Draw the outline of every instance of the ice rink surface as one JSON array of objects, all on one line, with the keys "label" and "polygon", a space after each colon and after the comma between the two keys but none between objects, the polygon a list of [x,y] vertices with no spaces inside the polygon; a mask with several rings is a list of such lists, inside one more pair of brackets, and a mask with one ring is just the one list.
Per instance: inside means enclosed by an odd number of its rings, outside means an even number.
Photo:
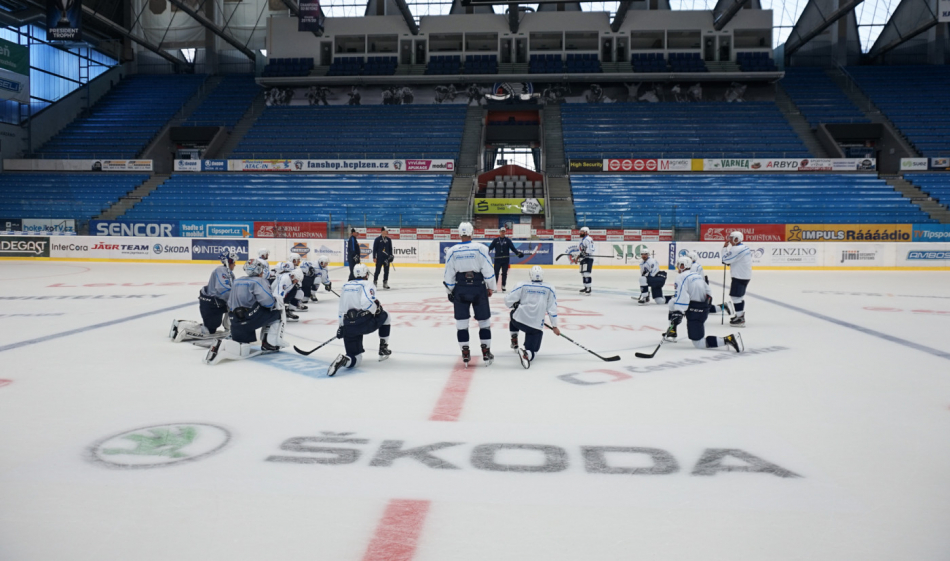
[{"label": "ice rink surface", "polygon": [[[620,354],[622,361],[606,363],[548,332],[531,370],[524,370],[508,346],[507,313],[498,294],[492,298],[495,365],[462,367],[440,269],[397,267],[379,298],[393,317],[390,360],[376,362],[376,335],[367,336],[364,365],[327,379],[326,366],[343,347],[336,342],[306,358],[290,350],[245,361],[203,365],[204,349],[167,340],[171,319],[199,319],[196,297],[214,266],[1,261],[0,277],[0,561],[364,560],[512,560],[947,561],[950,552],[950,272],[755,272],[749,288],[744,355],[722,350],[699,351],[686,341],[664,345],[652,360],[634,358],[634,351],[653,351],[666,325],[666,306],[636,305],[636,271],[594,270],[594,295],[579,296],[580,277],[575,270],[549,270],[545,279],[557,287],[563,333],[603,355]],[[288,324],[287,339],[309,349],[334,335],[338,298],[323,291],[298,324]],[[711,316],[706,332],[722,336],[735,330]],[[709,271],[718,303],[722,271]],[[512,271],[508,289],[528,275],[521,269]],[[346,278],[342,268],[331,275],[336,289]]]}]

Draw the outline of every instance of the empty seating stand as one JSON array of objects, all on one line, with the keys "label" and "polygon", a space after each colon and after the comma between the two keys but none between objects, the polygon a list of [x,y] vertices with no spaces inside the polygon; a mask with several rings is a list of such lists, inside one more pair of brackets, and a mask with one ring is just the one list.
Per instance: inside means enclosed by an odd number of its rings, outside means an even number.
[{"label": "empty seating stand", "polygon": [[497,55],[466,55],[464,69],[464,74],[498,74],[498,68]]},{"label": "empty seating stand", "polygon": [[363,75],[391,75],[395,74],[398,63],[397,56],[368,56],[363,67]]},{"label": "empty seating stand", "polygon": [[363,57],[341,57],[335,57],[328,70],[326,76],[354,76],[363,74]]},{"label": "empty seating stand", "polygon": [[777,67],[768,52],[736,52],[736,61],[742,72],[772,72],[777,71]]},{"label": "empty seating stand", "polygon": [[426,75],[456,75],[461,74],[461,60],[459,55],[432,55],[430,59],[425,71]]},{"label": "empty seating stand", "polygon": [[738,175],[590,175],[573,174],[571,180],[577,223],[599,228],[643,228],[670,227],[694,229],[698,223],[730,224],[843,223],[847,224],[864,223],[876,224],[937,222],[875,175],[811,174],[804,175],[760,174]]},{"label": "empty seating stand", "polygon": [[98,215],[150,178],[148,174],[104,173],[97,174],[85,173],[32,173],[0,173],[0,216],[12,218],[39,218],[70,219],[85,222]]},{"label": "empty seating stand", "polygon": [[922,192],[936,200],[941,204],[945,206],[950,205],[950,174],[946,173],[909,173],[904,175],[904,179],[910,181],[919,188]]},{"label": "empty seating stand", "polygon": [[238,158],[370,159],[411,158],[457,159],[467,110],[464,105],[404,105],[347,106],[297,106],[267,107],[233,152],[231,157]]},{"label": "empty seating stand", "polygon": [[251,105],[261,89],[256,83],[253,75],[231,75],[224,78],[188,119],[184,122],[182,126],[218,126],[231,127],[235,126]]},{"label": "empty seating stand", "polygon": [[135,75],[121,81],[95,105],[87,116],[76,119],[35,152],[35,157],[50,159],[131,159],[137,157],[164,126],[198,90],[208,76],[202,75]]},{"label": "empty seating stand", "polygon": [[667,64],[662,53],[631,53],[631,63],[633,72],[644,73],[668,72]]},{"label": "empty seating stand", "polygon": [[309,75],[314,66],[314,60],[311,58],[273,58],[268,60],[268,63],[263,70],[262,77],[282,77],[305,76]]},{"label": "empty seating stand", "polygon": [[529,72],[533,74],[537,73],[541,74],[548,73],[560,73],[564,72],[564,65],[560,53],[556,54],[531,54],[529,61]]},{"label": "empty seating stand", "polygon": [[568,73],[598,73],[602,72],[601,64],[596,53],[583,53],[579,54],[569,53],[566,60],[566,69]]},{"label": "empty seating stand", "polygon": [[198,176],[194,174],[175,174],[122,217],[128,220],[230,220],[342,222],[375,226],[435,227],[440,225],[452,179],[452,174],[372,175],[327,175],[317,174],[283,175],[276,177],[272,174],[227,174]]},{"label": "empty seating stand", "polygon": [[658,158],[785,157],[794,158],[811,156],[807,149],[773,102],[754,101],[742,103],[708,102],[673,103],[562,104],[561,110],[565,154],[570,158]]},{"label": "empty seating stand", "polygon": [[924,157],[950,157],[950,114],[945,107],[950,85],[950,67],[943,65],[923,66],[875,66],[847,67],[848,71],[861,89],[871,100],[892,122]]},{"label": "empty seating stand", "polygon": [[699,53],[674,53],[669,53],[669,63],[671,72],[684,73],[694,73],[709,72],[705,64]]},{"label": "empty seating stand", "polygon": [[827,76],[822,68],[807,67],[805,68],[787,68],[781,86],[792,100],[813,129],[817,129],[820,123],[866,123],[871,122],[847,97],[835,83]]},{"label": "empty seating stand", "polygon": [[544,198],[543,181],[531,181],[525,176],[519,176],[497,175],[494,179],[488,181],[482,195],[487,198]]}]

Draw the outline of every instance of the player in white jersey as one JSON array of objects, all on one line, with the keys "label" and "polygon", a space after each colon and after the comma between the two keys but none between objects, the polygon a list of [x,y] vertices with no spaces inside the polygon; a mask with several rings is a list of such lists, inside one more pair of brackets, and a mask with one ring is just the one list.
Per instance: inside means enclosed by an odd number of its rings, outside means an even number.
[{"label": "player in white jersey", "polygon": [[[229,334],[230,324],[227,303],[234,280],[233,270],[236,264],[237,255],[229,250],[223,250],[219,256],[222,265],[215,268],[210,277],[208,284],[199,291],[199,308],[202,318],[202,322],[198,322],[183,320],[174,320],[168,337],[175,342],[188,341],[224,337]],[[217,328],[223,325],[224,329],[223,333],[217,333]]]},{"label": "player in white jersey", "polygon": [[685,317],[687,321],[687,329],[688,337],[693,343],[696,348],[703,349],[716,348],[730,346],[737,352],[743,352],[741,336],[729,335],[725,337],[705,336],[704,324],[710,312],[708,298],[711,294],[711,290],[702,277],[690,271],[692,260],[686,256],[680,256],[676,264],[678,276],[675,282],[676,292],[670,303],[670,315],[671,326],[663,337],[668,341],[675,342],[677,335],[677,327]]},{"label": "player in white jersey", "polygon": [[589,234],[589,228],[585,226],[580,229],[580,233],[581,239],[578,244],[578,252],[577,259],[584,286],[579,292],[590,296],[592,283],[591,274],[593,262],[593,256],[595,249],[593,240]]},{"label": "player in white jersey", "polygon": [[458,229],[462,242],[447,249],[445,259],[444,284],[448,292],[448,298],[454,305],[454,314],[457,324],[457,339],[462,353],[463,361],[467,367],[471,358],[468,327],[471,307],[479,326],[479,336],[484,364],[489,367],[494,357],[490,351],[491,341],[491,312],[488,299],[493,293],[492,287],[496,283],[492,261],[488,249],[484,244],[472,242],[473,225],[463,221]]},{"label": "player in white jersey", "polygon": [[[708,276],[705,275],[704,269],[699,262],[700,257],[696,251],[691,249],[689,250],[684,250],[686,256],[688,256],[693,262],[690,270],[703,278],[707,285],[709,284]],[[724,308],[725,310],[730,316],[734,314],[735,309],[732,301],[726,301],[719,305],[712,304],[712,296],[710,295],[709,299],[710,309],[710,313],[716,313]]]},{"label": "player in white jersey", "polygon": [[328,263],[329,265],[329,257],[322,255],[318,257],[316,264],[305,260],[302,262],[300,267],[304,274],[304,280],[301,285],[304,297],[312,302],[317,302],[316,292],[318,288],[318,283],[323,285],[326,291],[331,291],[332,285],[329,276]]},{"label": "player in white jersey", "polygon": [[389,314],[383,310],[381,304],[376,298],[377,289],[374,283],[368,279],[370,269],[360,262],[354,266],[354,279],[344,284],[341,291],[339,306],[339,326],[336,337],[344,339],[345,354],[338,355],[328,368],[327,376],[333,376],[342,366],[351,369],[361,364],[363,351],[363,336],[378,330],[380,339],[378,355],[380,361],[386,360],[391,354],[388,344],[391,320]]},{"label": "player in white jersey", "polygon": [[656,304],[664,304],[668,301],[663,295],[662,289],[667,279],[667,272],[661,270],[658,263],[651,255],[648,247],[644,245],[641,249],[640,278],[640,288],[641,292],[637,302],[640,304],[646,304],[650,302],[652,290],[652,296]]},{"label": "player in white jersey", "polygon": [[[282,304],[287,321],[294,322],[299,321],[299,317],[294,312],[295,310],[306,311],[307,309],[298,299],[298,295],[302,299],[302,292],[299,288],[299,284],[303,277],[303,273],[298,269],[293,269],[291,263],[287,262],[282,262],[275,269],[275,278],[272,283],[271,287],[273,296]],[[304,306],[298,309],[297,305]]]},{"label": "player in white jersey", "polygon": [[722,262],[730,267],[731,284],[729,293],[735,310],[735,316],[730,319],[730,324],[740,327],[745,327],[745,307],[744,296],[752,274],[752,254],[750,248],[742,244],[743,234],[739,231],[735,231],[730,234],[725,243],[722,253]]},{"label": "player in white jersey", "polygon": [[269,262],[269,248],[262,248],[257,251],[256,258],[249,259],[248,263],[253,263],[258,260],[263,261],[268,268],[270,267]]},{"label": "player in white jersey", "polygon": [[512,311],[510,316],[509,329],[511,336],[511,348],[518,351],[518,331],[525,332],[524,347],[520,349],[519,356],[522,366],[527,370],[540,348],[543,335],[543,328],[545,315],[549,316],[555,335],[561,335],[557,323],[557,305],[555,289],[550,285],[543,282],[543,269],[539,266],[533,266],[529,273],[530,282],[521,282],[505,297],[505,303]]}]

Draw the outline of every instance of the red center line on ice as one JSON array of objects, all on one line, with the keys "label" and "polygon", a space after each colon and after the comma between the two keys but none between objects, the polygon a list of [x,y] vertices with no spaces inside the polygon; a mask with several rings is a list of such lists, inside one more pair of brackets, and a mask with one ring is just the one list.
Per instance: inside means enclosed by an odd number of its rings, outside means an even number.
[{"label": "red center line on ice", "polygon": [[[365,554],[362,561],[411,561],[415,553],[422,531],[423,525],[432,501],[422,500],[392,499],[388,504]],[[460,357],[456,364],[430,417],[429,421],[440,421],[453,422],[458,420],[475,371],[474,367],[466,368]]]}]

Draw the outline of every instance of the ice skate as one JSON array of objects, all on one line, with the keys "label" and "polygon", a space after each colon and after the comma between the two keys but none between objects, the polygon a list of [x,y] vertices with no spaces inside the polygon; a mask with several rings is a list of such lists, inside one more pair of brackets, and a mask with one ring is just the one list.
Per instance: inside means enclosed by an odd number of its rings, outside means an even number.
[{"label": "ice skate", "polygon": [[481,347],[483,359],[485,366],[489,366],[493,363],[494,355],[490,352],[490,348],[486,345],[482,344]]},{"label": "ice skate", "polygon": [[739,333],[727,335],[724,339],[725,343],[730,346],[738,353],[744,352],[744,345],[740,334]]},{"label": "ice skate", "polygon": [[521,364],[524,369],[530,369],[531,362],[528,356],[528,351],[525,349],[520,349],[518,354]]},{"label": "ice skate", "polygon": [[736,312],[735,308],[735,304],[731,301],[725,301],[722,305],[723,310],[730,316],[735,316]]},{"label": "ice skate", "polygon": [[467,369],[469,363],[471,359],[471,355],[469,346],[462,346],[462,358],[464,363]]},{"label": "ice skate", "polygon": [[285,312],[286,314],[286,318],[288,322],[298,322],[299,320],[299,316],[298,316],[290,310],[286,308]]},{"label": "ice skate", "polygon": [[309,301],[313,303],[319,302],[316,296],[312,294],[309,298]]},{"label": "ice skate", "polygon": [[511,348],[516,350],[519,348],[518,337],[517,335],[512,335],[511,338]]},{"label": "ice skate", "polygon": [[650,299],[650,295],[648,292],[644,292],[639,295],[638,303],[642,305],[649,303]]},{"label": "ice skate", "polygon": [[330,377],[334,376],[339,369],[349,364],[349,358],[346,356],[341,354],[331,363],[326,374]]},{"label": "ice skate", "polygon": [[666,332],[662,336],[664,341],[669,342],[675,343],[677,340],[677,329],[675,325],[671,325]]},{"label": "ice skate", "polygon": [[390,289],[390,286],[388,285],[388,281],[384,281],[383,286],[384,289]]},{"label": "ice skate", "polygon": [[732,325],[738,327],[745,327],[745,323],[746,324],[744,315],[742,316],[737,316],[730,319],[730,325]]},{"label": "ice skate", "polygon": [[389,348],[387,342],[380,342],[379,351],[378,350],[379,358],[380,362],[388,359],[392,352]]}]

